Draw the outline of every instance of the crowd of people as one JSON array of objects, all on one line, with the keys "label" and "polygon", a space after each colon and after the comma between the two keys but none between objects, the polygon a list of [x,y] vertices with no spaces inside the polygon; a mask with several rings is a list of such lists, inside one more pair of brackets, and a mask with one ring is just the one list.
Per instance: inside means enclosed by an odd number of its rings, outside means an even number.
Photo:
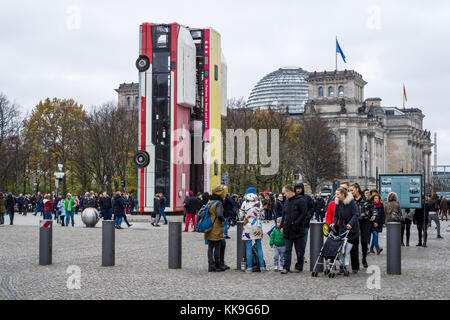
[{"label": "crowd of people", "polygon": [[[368,268],[367,256],[373,254],[380,255],[383,250],[378,241],[379,236],[387,222],[401,222],[401,245],[408,247],[410,243],[411,225],[416,224],[418,233],[418,246],[426,247],[427,235],[424,231],[430,227],[433,220],[436,225],[437,238],[442,239],[439,218],[447,220],[449,205],[445,197],[439,198],[435,192],[423,198],[423,208],[413,210],[401,208],[396,192],[391,192],[385,203],[377,190],[362,190],[358,183],[350,184],[344,181],[332,196],[309,195],[305,193],[305,186],[301,183],[284,186],[280,195],[266,191],[258,194],[255,188],[248,188],[244,195],[228,194],[225,187],[221,185],[216,186],[210,194],[206,192],[195,195],[191,190],[184,202],[184,232],[188,232],[190,228],[196,231],[197,215],[203,206],[208,208],[214,226],[204,234],[205,242],[208,246],[208,270],[212,273],[229,269],[224,260],[229,227],[236,225],[237,221],[243,221],[242,239],[245,243],[246,260],[245,261],[245,272],[255,272],[255,261],[257,271],[266,271],[262,242],[264,234],[263,223],[275,222],[273,226],[268,232],[269,244],[273,249],[274,269],[282,274],[302,272],[304,263],[306,263],[305,252],[311,220],[325,222],[340,233],[348,232],[348,243],[344,256],[344,268],[351,266],[353,274],[360,270],[360,247],[363,268]],[[134,211],[136,204],[132,195],[118,191],[112,197],[106,192],[98,194],[91,191],[79,196],[73,196],[69,193],[65,196],[52,194],[18,195],[0,193],[0,225],[4,225],[5,212],[9,217],[12,226],[15,212],[25,215],[30,212],[34,215],[40,214],[46,219],[55,219],[63,226],[74,225],[74,215],[88,208],[96,208],[105,221],[114,219],[116,228],[121,229],[122,220],[131,228],[126,215]],[[168,223],[165,212],[167,200],[161,192],[154,196],[152,226],[159,227],[161,217]],[[292,253],[294,247],[297,259],[293,269],[291,269]]]},{"label": "crowd of people", "polygon": [[54,219],[63,227],[75,226],[74,215],[82,212],[87,208],[95,208],[104,220],[111,220],[114,218],[116,228],[121,229],[122,219],[126,223],[129,228],[133,225],[128,222],[126,215],[132,213],[136,207],[136,202],[131,194],[118,192],[112,197],[106,192],[98,194],[91,191],[78,196],[72,196],[69,192],[64,196],[60,194],[42,194],[38,192],[32,195],[26,194],[27,195],[20,194],[16,196],[9,192],[8,194],[0,193],[0,225],[4,225],[4,216],[6,212],[10,219],[10,225],[13,225],[15,213],[25,216],[29,213],[35,216],[39,215],[46,219]]},{"label": "crowd of people", "polygon": [[[423,234],[424,226],[429,229],[432,220],[436,223],[437,239],[441,239],[439,214],[442,220],[447,218],[449,206],[446,197],[439,198],[436,193],[423,198],[423,209],[406,209],[401,207],[398,201],[398,195],[391,191],[385,203],[377,190],[363,190],[358,183],[350,184],[344,181],[333,196],[307,195],[303,183],[298,183],[293,187],[289,185],[285,186],[280,194],[274,194],[270,192],[257,193],[255,188],[249,188],[244,196],[226,194],[224,186],[218,186],[212,190],[212,194],[202,193],[195,195],[191,191],[185,201],[185,232],[189,232],[190,221],[193,221],[192,227],[195,232],[196,214],[202,206],[208,205],[213,228],[205,233],[204,237],[208,247],[208,271],[213,272],[224,271],[230,268],[224,263],[224,258],[229,225],[238,220],[243,221],[242,239],[245,243],[246,259],[245,272],[266,271],[262,242],[264,234],[262,224],[274,220],[274,225],[268,232],[270,248],[273,248],[274,270],[282,274],[302,272],[304,263],[306,263],[305,252],[311,219],[327,223],[340,234],[348,231],[348,240],[344,258],[344,265],[340,272],[351,267],[353,273],[359,273],[361,263],[364,268],[368,268],[368,255],[373,254],[380,255],[383,250],[378,241],[379,236],[387,222],[401,222],[401,246],[410,246],[410,230],[412,224],[416,224],[419,238],[417,245],[426,247],[427,237]],[[297,261],[291,270],[292,251],[295,247]],[[259,265],[255,267],[254,258]]]}]

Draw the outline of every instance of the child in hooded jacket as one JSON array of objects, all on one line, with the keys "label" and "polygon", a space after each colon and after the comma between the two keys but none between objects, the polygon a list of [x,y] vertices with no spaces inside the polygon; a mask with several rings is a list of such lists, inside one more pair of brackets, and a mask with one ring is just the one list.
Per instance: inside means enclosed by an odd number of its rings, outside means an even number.
[{"label": "child in hooded jacket", "polygon": [[[285,244],[285,240],[283,234],[280,230],[280,228],[282,217],[278,217],[276,221],[277,225],[276,226],[271,233],[270,238],[270,247],[275,249],[274,250],[274,270],[275,272],[280,271],[283,269],[284,262]],[[278,264],[280,261],[280,265]]]}]

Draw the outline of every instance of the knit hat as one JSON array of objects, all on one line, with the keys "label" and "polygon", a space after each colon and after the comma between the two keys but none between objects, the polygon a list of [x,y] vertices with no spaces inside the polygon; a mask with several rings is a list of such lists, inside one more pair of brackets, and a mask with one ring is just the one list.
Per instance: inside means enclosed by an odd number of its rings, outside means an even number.
[{"label": "knit hat", "polygon": [[256,189],[253,187],[251,187],[247,189],[246,194],[256,194]]},{"label": "knit hat", "polygon": [[194,196],[194,195],[193,191],[189,191],[188,195],[189,193],[189,196]]}]

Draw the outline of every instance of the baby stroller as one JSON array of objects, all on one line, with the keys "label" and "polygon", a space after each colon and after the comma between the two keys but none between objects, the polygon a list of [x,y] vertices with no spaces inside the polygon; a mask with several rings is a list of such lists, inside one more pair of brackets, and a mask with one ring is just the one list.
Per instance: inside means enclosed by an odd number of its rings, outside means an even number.
[{"label": "baby stroller", "polygon": [[[349,230],[346,230],[343,234],[339,235],[333,227],[329,227],[330,231],[326,240],[315,263],[312,273],[312,277],[318,277],[317,266],[320,265],[324,265],[324,274],[331,278],[335,278],[337,269],[337,265],[343,272],[344,276],[349,276],[349,272],[345,266],[344,262],[345,252],[347,245]],[[320,258],[324,259],[323,263],[319,262]]]}]

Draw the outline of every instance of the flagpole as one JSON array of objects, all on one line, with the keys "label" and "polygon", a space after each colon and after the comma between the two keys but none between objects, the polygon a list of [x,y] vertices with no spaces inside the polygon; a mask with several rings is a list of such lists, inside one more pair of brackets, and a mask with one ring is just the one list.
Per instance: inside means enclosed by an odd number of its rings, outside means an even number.
[{"label": "flagpole", "polygon": [[405,86],[403,83],[402,101],[403,99],[403,110],[405,110]]},{"label": "flagpole", "polygon": [[337,36],[336,36],[335,51],[335,69],[337,72]]}]

